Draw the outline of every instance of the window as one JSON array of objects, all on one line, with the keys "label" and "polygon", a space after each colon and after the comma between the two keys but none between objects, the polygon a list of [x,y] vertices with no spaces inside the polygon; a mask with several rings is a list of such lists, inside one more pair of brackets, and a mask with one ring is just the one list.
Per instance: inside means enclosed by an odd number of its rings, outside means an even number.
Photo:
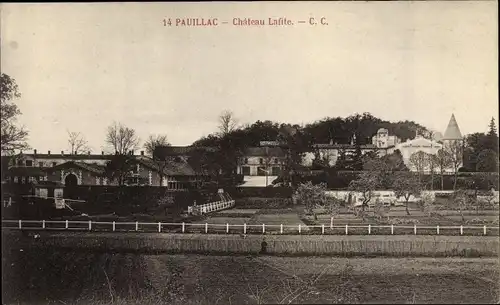
[{"label": "window", "polygon": [[33,166],[33,161],[31,160],[26,160],[26,166],[31,167]]},{"label": "window", "polygon": [[23,166],[24,165],[23,160],[18,160],[17,162],[17,166]]},{"label": "window", "polygon": [[259,158],[259,163],[262,164],[263,164],[263,158]]},{"label": "window", "polygon": [[244,164],[248,164],[248,158],[245,158],[244,160]]},{"label": "window", "polygon": [[18,183],[19,181],[17,176],[14,176],[14,181],[13,179],[14,183]]},{"label": "window", "polygon": [[277,158],[275,158],[274,161],[275,164],[278,164],[279,163],[279,159]]},{"label": "window", "polygon": [[57,162],[52,162],[52,166],[55,167],[57,164]]},{"label": "window", "polygon": [[44,167],[44,163],[41,161],[38,162],[39,167]]}]

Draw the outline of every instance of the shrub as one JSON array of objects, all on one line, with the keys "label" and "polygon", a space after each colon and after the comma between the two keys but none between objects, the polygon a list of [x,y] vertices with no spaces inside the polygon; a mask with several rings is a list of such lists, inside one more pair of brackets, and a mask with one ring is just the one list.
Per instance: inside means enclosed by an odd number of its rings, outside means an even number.
[{"label": "shrub", "polygon": [[417,224],[421,223],[416,219],[400,218],[390,218],[389,220],[389,224],[399,225],[410,224]]}]

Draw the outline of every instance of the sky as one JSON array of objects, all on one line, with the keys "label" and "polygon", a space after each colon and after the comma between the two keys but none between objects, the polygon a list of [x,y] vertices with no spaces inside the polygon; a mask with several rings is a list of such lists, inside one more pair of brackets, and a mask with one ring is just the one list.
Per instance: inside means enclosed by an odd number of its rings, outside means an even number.
[{"label": "sky", "polygon": [[[389,121],[412,120],[443,133],[453,112],[463,134],[486,131],[492,115],[498,123],[498,60],[497,1],[349,2],[144,3],[1,4],[1,70],[15,79],[23,96],[16,101],[22,113],[18,121],[30,131],[29,144],[40,152],[68,150],[67,132],[82,132],[94,152],[98,153],[105,148],[106,128],[115,121],[136,130],[143,142],[151,134],[165,134],[173,145],[188,145],[201,137],[217,131],[218,117],[223,110],[231,110],[241,124],[264,120],[304,124],[324,118],[367,112]],[[295,23],[291,26],[234,26],[233,18],[269,19],[283,17]],[[218,18],[218,26],[175,27],[176,18]],[[163,20],[173,20],[173,26],[164,26]],[[317,25],[308,24],[311,17],[315,18]],[[323,16],[328,25],[319,24]]]}]

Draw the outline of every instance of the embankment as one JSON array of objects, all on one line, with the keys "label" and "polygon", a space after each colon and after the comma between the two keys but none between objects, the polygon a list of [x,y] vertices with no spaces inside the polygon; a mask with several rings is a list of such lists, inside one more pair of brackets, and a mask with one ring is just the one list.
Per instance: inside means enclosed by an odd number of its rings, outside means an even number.
[{"label": "embankment", "polygon": [[44,247],[78,250],[118,252],[171,253],[202,253],[225,254],[257,254],[262,253],[274,255],[299,256],[303,255],[328,256],[428,256],[435,257],[452,256],[475,257],[481,256],[494,257],[499,256],[499,239],[495,236],[411,236],[407,235],[385,236],[296,236],[286,236],[242,235],[204,234],[172,234],[150,233],[79,233],[63,232],[59,233],[41,232],[38,238],[18,232],[12,231],[3,231],[3,239],[18,240],[11,246],[28,247]]}]

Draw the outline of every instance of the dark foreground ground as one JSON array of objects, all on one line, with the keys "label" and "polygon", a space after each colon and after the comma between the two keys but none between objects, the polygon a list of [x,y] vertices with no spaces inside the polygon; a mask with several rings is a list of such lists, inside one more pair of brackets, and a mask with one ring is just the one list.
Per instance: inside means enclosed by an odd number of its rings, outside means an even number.
[{"label": "dark foreground ground", "polygon": [[128,253],[108,253],[65,251],[53,249],[41,250],[32,250],[10,244],[4,245],[2,261],[2,298],[4,304],[234,304],[293,303],[498,303],[499,259],[493,258],[349,258],[245,256],[209,256],[189,254],[164,255],[152,255]]}]

